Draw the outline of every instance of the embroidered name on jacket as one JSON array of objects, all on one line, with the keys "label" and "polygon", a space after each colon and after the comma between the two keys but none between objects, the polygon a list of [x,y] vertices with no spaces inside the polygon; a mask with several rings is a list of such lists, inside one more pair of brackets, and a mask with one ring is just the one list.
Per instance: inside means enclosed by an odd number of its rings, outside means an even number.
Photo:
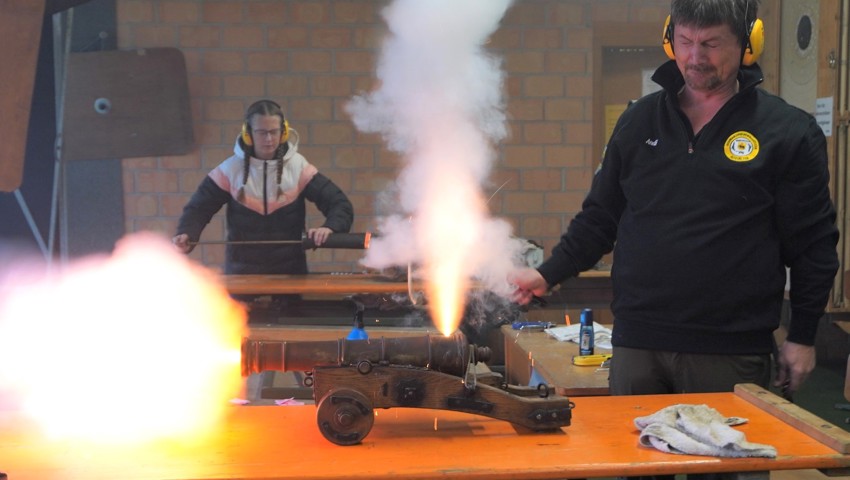
[{"label": "embroidered name on jacket", "polygon": [[724,153],[729,160],[736,162],[747,162],[752,160],[759,154],[759,142],[751,133],[744,131],[738,131],[728,137],[724,145]]}]

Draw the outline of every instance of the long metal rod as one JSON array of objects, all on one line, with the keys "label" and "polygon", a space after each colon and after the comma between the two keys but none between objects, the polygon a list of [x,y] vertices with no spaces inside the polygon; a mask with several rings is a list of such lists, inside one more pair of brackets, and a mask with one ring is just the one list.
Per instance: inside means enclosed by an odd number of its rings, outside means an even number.
[{"label": "long metal rod", "polygon": [[188,242],[189,245],[213,245],[217,244],[230,245],[284,245],[288,244],[299,245],[305,243],[301,240],[257,240],[249,241],[251,240],[239,241],[217,240],[204,240],[206,241]]}]

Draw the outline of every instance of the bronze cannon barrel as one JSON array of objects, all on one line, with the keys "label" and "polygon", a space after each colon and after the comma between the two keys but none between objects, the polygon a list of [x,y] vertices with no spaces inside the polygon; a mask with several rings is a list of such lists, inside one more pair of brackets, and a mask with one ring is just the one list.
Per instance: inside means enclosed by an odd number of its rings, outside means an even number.
[{"label": "bronze cannon barrel", "polygon": [[354,340],[342,339],[327,341],[277,341],[242,339],[242,376],[265,371],[309,371],[318,366],[353,366],[365,361],[376,364],[422,367],[457,376],[463,375],[469,363],[486,362],[490,360],[490,348],[475,346],[471,349],[466,337],[458,332],[450,336],[428,335],[419,336]]}]

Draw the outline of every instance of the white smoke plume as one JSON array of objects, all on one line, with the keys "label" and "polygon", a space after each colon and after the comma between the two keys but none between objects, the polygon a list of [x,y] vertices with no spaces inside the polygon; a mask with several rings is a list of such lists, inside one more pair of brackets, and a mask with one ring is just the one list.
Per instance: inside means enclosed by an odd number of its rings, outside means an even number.
[{"label": "white smoke plume", "polygon": [[510,293],[506,279],[519,250],[519,242],[511,237],[511,227],[507,222],[489,217],[482,192],[496,155],[495,145],[507,136],[502,60],[485,49],[488,39],[511,4],[512,0],[395,0],[382,12],[389,28],[377,67],[378,87],[372,92],[353,98],[346,108],[359,131],[381,133],[389,149],[400,153],[404,161],[402,170],[390,193],[392,209],[379,223],[378,234],[362,262],[368,267],[380,269],[393,266],[420,265],[425,279],[458,284],[463,290],[464,278],[476,278],[492,291],[504,295]]}]

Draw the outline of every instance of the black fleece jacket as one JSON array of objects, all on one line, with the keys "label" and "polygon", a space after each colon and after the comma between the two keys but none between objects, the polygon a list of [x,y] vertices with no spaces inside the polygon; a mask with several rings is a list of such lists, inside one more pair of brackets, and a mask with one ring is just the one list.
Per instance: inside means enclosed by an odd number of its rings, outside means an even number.
[{"label": "black fleece jacket", "polygon": [[837,270],[835,212],[829,195],[829,178],[825,137],[811,115],[756,87],[763,80],[759,66],[743,67],[738,76],[740,90],[696,136],[679,107],[677,93],[685,83],[673,60],[659,67],[652,78],[665,89],[637,100],[619,119],[582,208],[546,262],[537,269],[551,286],[593,266],[606,252],[615,251],[612,270],[614,327],[612,341],[615,346],[695,353],[724,354],[765,354],[773,349],[772,331],[778,328],[788,266],[790,274],[791,321],[788,340],[811,346]]}]

